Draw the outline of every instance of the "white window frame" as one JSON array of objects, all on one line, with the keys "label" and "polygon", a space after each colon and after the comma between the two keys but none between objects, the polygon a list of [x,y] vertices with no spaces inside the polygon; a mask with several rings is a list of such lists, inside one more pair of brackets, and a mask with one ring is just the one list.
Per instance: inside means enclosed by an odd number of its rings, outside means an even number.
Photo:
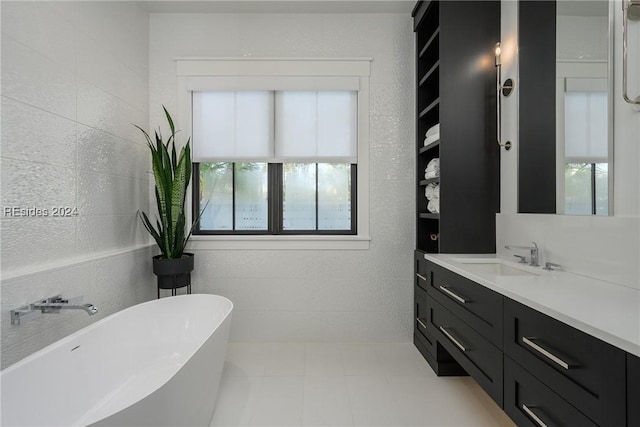
[{"label": "white window frame", "polygon": [[[336,89],[340,87],[353,87],[357,92],[358,108],[357,165],[357,235],[200,235],[192,236],[187,248],[192,250],[249,249],[344,250],[369,250],[370,237],[369,170],[370,157],[369,146],[370,65],[372,58],[248,58],[177,58],[178,110],[177,128],[192,131],[191,93],[197,90],[244,90],[293,88],[309,90]],[[190,185],[187,195],[186,206],[188,218],[192,219],[192,190]]]}]

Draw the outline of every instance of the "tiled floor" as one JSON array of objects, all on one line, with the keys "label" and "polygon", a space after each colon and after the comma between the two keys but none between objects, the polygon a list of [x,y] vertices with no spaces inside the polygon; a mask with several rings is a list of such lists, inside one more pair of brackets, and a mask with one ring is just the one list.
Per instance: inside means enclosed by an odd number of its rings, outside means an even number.
[{"label": "tiled floor", "polygon": [[412,344],[361,344],[327,343],[291,344],[284,343],[262,344],[235,343],[229,346],[215,413],[211,426],[493,426],[514,426],[511,421],[476,383],[469,378],[437,378]]}]

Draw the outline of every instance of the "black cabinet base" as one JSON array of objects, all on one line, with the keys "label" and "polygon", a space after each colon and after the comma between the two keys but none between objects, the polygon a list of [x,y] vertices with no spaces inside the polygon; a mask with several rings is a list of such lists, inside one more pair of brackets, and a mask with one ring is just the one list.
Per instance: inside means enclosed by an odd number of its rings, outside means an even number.
[{"label": "black cabinet base", "polygon": [[[427,347],[423,341],[424,339],[417,332],[414,336],[414,344],[428,363],[436,375],[440,377],[443,376],[468,376],[467,372],[452,358],[449,356],[449,360],[444,360],[438,361],[435,356],[430,353],[427,349]],[[441,347],[437,343],[437,350],[443,359],[442,352],[446,352],[443,347]]]}]

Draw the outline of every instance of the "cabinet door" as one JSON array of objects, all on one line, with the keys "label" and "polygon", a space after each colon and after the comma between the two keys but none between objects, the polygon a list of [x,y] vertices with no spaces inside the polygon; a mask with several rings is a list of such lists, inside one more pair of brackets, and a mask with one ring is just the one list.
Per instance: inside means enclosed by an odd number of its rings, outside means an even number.
[{"label": "cabinet door", "polygon": [[422,349],[418,346],[421,351],[425,350],[430,353],[431,357],[435,356],[436,351],[435,347],[436,341],[428,331],[427,329],[428,317],[428,312],[426,299],[427,295],[425,291],[416,286],[414,289],[415,305],[414,337],[420,342],[425,349]]},{"label": "cabinet door", "polygon": [[595,427],[596,424],[557,394],[543,384],[507,356],[505,356],[504,365],[504,410],[519,427],[529,426],[534,427],[553,426],[568,426]]},{"label": "cabinet door", "polygon": [[627,354],[627,418],[629,427],[640,427],[640,358],[631,354]]},{"label": "cabinet door", "polygon": [[499,348],[503,347],[503,296],[489,289],[438,265],[430,262],[428,267],[432,272],[428,293],[435,299]]},{"label": "cabinet door", "polygon": [[421,251],[415,251],[414,256],[414,265],[415,275],[414,284],[420,287],[426,292],[428,288],[429,284],[431,280],[431,273],[429,267],[429,262],[424,258],[425,253]]},{"label": "cabinet door", "polygon": [[598,424],[609,426],[625,426],[625,352],[565,324],[509,299],[505,298],[505,354],[522,366],[543,383]]},{"label": "cabinet door", "polygon": [[501,407],[503,403],[503,354],[500,350],[452,313],[429,296],[427,300],[428,308],[428,331],[465,370],[470,375],[474,378]]}]

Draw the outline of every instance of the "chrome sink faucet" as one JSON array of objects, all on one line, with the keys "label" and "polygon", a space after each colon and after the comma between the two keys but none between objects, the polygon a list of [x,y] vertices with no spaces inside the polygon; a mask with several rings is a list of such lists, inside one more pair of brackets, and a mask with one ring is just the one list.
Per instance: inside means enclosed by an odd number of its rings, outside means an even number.
[{"label": "chrome sink faucet", "polygon": [[[505,245],[505,248],[509,250],[516,250],[520,249],[525,250],[529,250],[531,257],[529,265],[531,266],[538,267],[539,265],[539,251],[538,246],[536,242],[532,242],[533,246],[523,246],[509,245]],[[518,258],[519,258],[521,263],[525,263],[527,258],[519,255],[513,255]]]}]

